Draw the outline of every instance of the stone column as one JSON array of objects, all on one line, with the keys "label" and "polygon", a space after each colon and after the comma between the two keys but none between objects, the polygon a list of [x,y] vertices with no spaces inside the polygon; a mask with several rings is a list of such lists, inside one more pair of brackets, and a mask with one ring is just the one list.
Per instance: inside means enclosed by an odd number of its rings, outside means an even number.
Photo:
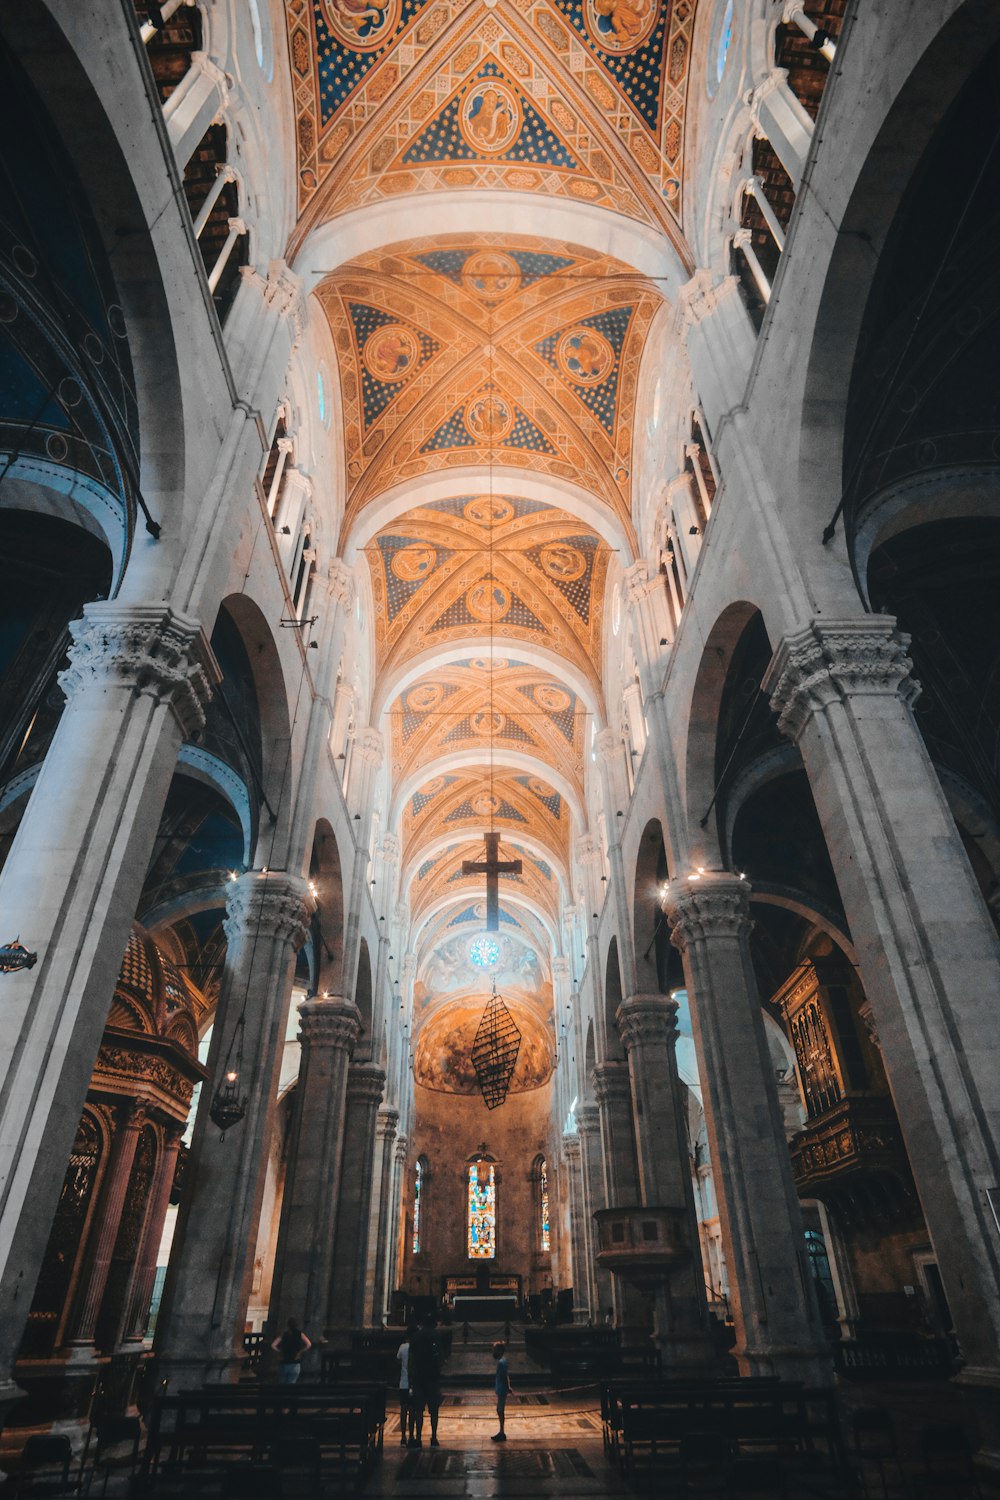
[{"label": "stone column", "polygon": [[392,1193],[387,1230],[387,1254],[385,1272],[384,1304],[388,1307],[393,1293],[399,1286],[400,1252],[402,1231],[401,1216],[404,1175],[409,1145],[406,1135],[400,1135],[396,1138],[393,1156],[392,1183]]},{"label": "stone column", "polygon": [[99,1211],[96,1217],[96,1239],[88,1259],[88,1266],[78,1291],[73,1329],[69,1342],[75,1345],[92,1345],[115,1246],[139,1137],[147,1118],[144,1104],[130,1104],[122,1109],[114,1139],[109,1163],[102,1185]]},{"label": "stone column", "polygon": [[749,883],[734,874],[706,872],[695,880],[673,881],[665,901],[673,943],[683,952],[703,1091],[703,1099],[737,1334],[736,1356],[743,1374],[800,1379],[812,1385],[829,1383],[833,1373],[805,1257],[804,1231],[749,948]]},{"label": "stone column", "polygon": [[581,1179],[583,1190],[583,1208],[585,1258],[584,1263],[588,1284],[588,1301],[592,1319],[595,1324],[602,1322],[607,1309],[613,1305],[612,1282],[610,1273],[598,1267],[596,1261],[596,1228],[593,1218],[594,1212],[608,1206],[605,1187],[600,1128],[600,1112],[595,1104],[578,1105],[576,1112],[577,1128],[581,1152]]},{"label": "stone column", "polygon": [[290,1139],[270,1305],[270,1323],[278,1329],[291,1315],[297,1318],[313,1340],[321,1336],[328,1323],[329,1300],[334,1274],[334,1243],[342,1168],[348,1064],[361,1028],[360,1014],[353,1002],[335,997],[306,999],[299,1005],[301,1057]]},{"label": "stone column", "polygon": [[224,107],[228,97],[228,88],[225,74],[204,51],[191,54],[191,66],[164,106],[164,119],[181,173],[208,129]]},{"label": "stone column", "polygon": [[741,296],[737,278],[731,275],[716,283],[708,270],[702,269],[681,289],[678,300],[678,316],[691,364],[695,385],[709,429],[717,435],[724,416],[742,401],[754,354],[756,334]]},{"label": "stone column", "polygon": [[[599,1113],[604,1173],[604,1202],[608,1207],[638,1205],[640,1201],[638,1169],[632,1119],[632,1104],[628,1064],[622,1061],[608,1061],[593,1068],[593,1080]],[[611,1277],[616,1321],[621,1325],[639,1326],[649,1323],[641,1294],[618,1277]]]},{"label": "stone column", "polygon": [[[270,1141],[274,1127],[278,1082],[296,954],[307,936],[309,919],[315,904],[305,880],[291,874],[251,871],[230,883],[226,924],[227,956],[208,1065],[209,1077],[202,1088],[185,1187],[157,1335],[164,1375],[175,1388],[211,1381],[236,1379],[245,1356],[242,1345]],[[248,1099],[245,1118],[222,1133],[209,1117],[210,1104],[226,1069],[238,1065],[233,1045],[241,1015],[245,1017],[242,1066],[237,1088]]]},{"label": "stone column", "polygon": [[783,730],[800,749],[828,844],[908,1154],[966,1363],[958,1379],[976,1388],[987,1450],[1000,1462],[1000,1158],[1000,1037],[996,1014],[1000,944],[910,708],[919,690],[910,676],[907,642],[890,617],[870,615],[856,619],[815,621],[780,645],[765,682]]},{"label": "stone column", "polygon": [[381,1326],[383,1314],[387,1309],[386,1290],[386,1266],[389,1256],[388,1238],[393,1184],[392,1179],[396,1133],[399,1117],[398,1111],[390,1106],[380,1105],[377,1114],[374,1165],[374,1187],[369,1228],[369,1248],[365,1294],[365,1304],[368,1320],[375,1327]]},{"label": "stone column", "polygon": [[812,119],[789,86],[787,69],[775,68],[747,97],[756,135],[768,140],[792,181],[793,187],[798,191],[815,128]]},{"label": "stone column", "polygon": [[588,1271],[586,1238],[587,1234],[586,1205],[583,1178],[581,1142],[577,1133],[567,1133],[561,1138],[565,1167],[562,1179],[568,1197],[571,1249],[574,1323],[585,1323],[594,1316],[590,1305],[591,1279]]},{"label": "stone column", "polygon": [[173,1185],[182,1133],[180,1126],[167,1128],[161,1147],[149,1196],[149,1203],[131,1284],[125,1302],[123,1337],[125,1342],[142,1341],[146,1334],[157,1265],[157,1257]]},{"label": "stone column", "polygon": [[656,1298],[656,1338],[667,1369],[681,1371],[713,1369],[715,1361],[709,1331],[704,1277],[689,1158],[684,1093],[677,1072],[675,1046],[677,1037],[676,1002],[659,993],[630,996],[622,1001],[616,1017],[628,1059],[641,1199],[645,1206],[684,1209],[691,1252],[690,1263],[671,1274],[663,1295]]},{"label": "stone column", "polygon": [[199,624],[164,605],[90,604],[71,628],[70,664],[61,679],[67,703],[0,878],[0,905],[9,934],[39,954],[36,967],[4,976],[0,993],[0,1159],[5,1164],[0,1197],[0,1407],[4,1401],[101,1038],[132,919],[182,739],[199,730],[218,670]]},{"label": "stone column", "polygon": [[329,1320],[331,1328],[343,1332],[362,1328],[365,1322],[365,1293],[378,1107],[384,1094],[385,1074],[382,1069],[367,1063],[358,1063],[348,1069],[344,1123],[344,1157],[341,1178],[335,1242],[335,1272],[331,1289]]}]

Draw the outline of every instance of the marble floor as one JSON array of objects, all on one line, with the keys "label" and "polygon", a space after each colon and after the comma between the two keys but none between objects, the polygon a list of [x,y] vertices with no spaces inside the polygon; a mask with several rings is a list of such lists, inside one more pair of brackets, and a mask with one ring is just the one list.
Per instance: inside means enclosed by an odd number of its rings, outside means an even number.
[{"label": "marble floor", "polygon": [[440,1447],[431,1449],[426,1421],[421,1450],[401,1448],[398,1418],[394,1414],[387,1423],[383,1460],[362,1490],[364,1496],[411,1497],[415,1500],[508,1497],[529,1500],[551,1497],[568,1500],[632,1494],[608,1460],[603,1447],[600,1418],[591,1392],[584,1397],[533,1392],[511,1396],[506,1417],[507,1443],[500,1445],[490,1441],[497,1424],[492,1393],[485,1391],[445,1395],[440,1413],[438,1434]]}]

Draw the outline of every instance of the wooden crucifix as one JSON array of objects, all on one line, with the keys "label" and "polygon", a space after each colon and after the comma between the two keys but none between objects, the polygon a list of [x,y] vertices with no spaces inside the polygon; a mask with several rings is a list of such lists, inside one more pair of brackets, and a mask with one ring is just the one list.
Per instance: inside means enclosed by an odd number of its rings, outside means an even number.
[{"label": "wooden crucifix", "polygon": [[485,833],[486,857],[484,862],[466,860],[462,861],[462,875],[485,874],[487,883],[487,899],[486,932],[496,932],[499,928],[499,874],[504,873],[521,874],[523,862],[519,859],[500,861],[498,854],[500,834],[492,831]]}]

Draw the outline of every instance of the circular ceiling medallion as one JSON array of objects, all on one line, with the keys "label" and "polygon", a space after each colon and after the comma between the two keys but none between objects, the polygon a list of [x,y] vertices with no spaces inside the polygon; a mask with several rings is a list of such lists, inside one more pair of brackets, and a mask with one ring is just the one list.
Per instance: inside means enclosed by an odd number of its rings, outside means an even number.
[{"label": "circular ceiling medallion", "polygon": [[467,259],[462,269],[462,280],[466,290],[476,296],[488,301],[497,301],[518,289],[521,283],[521,271],[516,261],[510,256],[498,250],[477,251]]},{"label": "circular ceiling medallion", "polygon": [[[436,708],[443,698],[443,688],[441,684],[435,683],[422,683],[414,687],[407,696],[406,706],[409,711],[416,713],[427,713]],[[425,795],[432,794],[425,790]]]},{"label": "circular ceiling medallion", "polygon": [[501,497],[482,496],[471,500],[465,505],[463,513],[466,519],[480,526],[487,526],[506,523],[515,515],[514,507],[509,500]]},{"label": "circular ceiling medallion", "polygon": [[405,582],[420,582],[431,574],[437,562],[437,554],[435,548],[429,544],[420,542],[401,549],[394,554],[391,561],[391,570],[398,579]]},{"label": "circular ceiling medallion", "polygon": [[469,665],[472,671],[490,673],[491,667],[495,671],[506,670],[509,664],[507,659],[499,657],[492,659],[477,657],[469,660]]},{"label": "circular ceiling medallion", "polygon": [[497,815],[500,809],[500,798],[490,793],[480,793],[472,799],[471,805],[474,812],[478,817],[486,818]]},{"label": "circular ceiling medallion", "polygon": [[401,0],[322,0],[322,6],[328,26],[340,43],[350,51],[368,53],[383,46],[397,26],[401,8]]},{"label": "circular ceiling medallion", "polygon": [[542,546],[539,555],[539,561],[542,569],[549,578],[562,583],[575,581],[585,574],[587,564],[586,557],[580,550],[568,543],[562,542],[553,542]]},{"label": "circular ceiling medallion", "polygon": [[474,733],[482,736],[499,735],[504,725],[504,716],[502,712],[498,711],[481,710],[472,714],[470,718],[470,727]]},{"label": "circular ceiling medallion", "polygon": [[542,684],[536,687],[534,697],[539,706],[549,712],[556,713],[563,712],[570,707],[572,701],[569,693],[556,684]]},{"label": "circular ceiling medallion", "polygon": [[419,362],[421,351],[418,337],[412,330],[400,324],[390,323],[376,329],[366,340],[362,353],[362,360],[369,374],[376,380],[383,383],[397,383],[405,379],[413,370]]},{"label": "circular ceiling medallion", "polygon": [[482,442],[498,442],[504,439],[514,424],[514,414],[508,403],[500,397],[493,394],[484,394],[474,399],[468,406],[465,417],[466,426],[473,437]]},{"label": "circular ceiling medallion", "polygon": [[501,951],[499,943],[493,938],[487,935],[481,935],[471,942],[468,950],[470,962],[475,966],[481,969],[494,969],[500,961]]},{"label": "circular ceiling medallion", "polygon": [[472,586],[466,594],[466,605],[473,618],[482,622],[493,623],[503,619],[509,611],[511,602],[510,594],[503,586],[495,580],[484,579]]},{"label": "circular ceiling medallion", "polygon": [[543,781],[537,778],[533,777],[529,779],[529,788],[538,798],[550,799],[555,795],[552,788]]},{"label": "circular ceiling medallion", "polygon": [[596,386],[603,382],[611,371],[615,362],[614,350],[603,334],[592,328],[576,327],[563,334],[556,347],[556,359],[561,373],[575,385]]},{"label": "circular ceiling medallion", "polygon": [[460,114],[460,126],[466,142],[478,155],[497,155],[507,150],[520,133],[522,121],[520,102],[514,92],[499,81],[488,79],[475,84],[468,92],[463,101]]},{"label": "circular ceiling medallion", "polygon": [[647,40],[655,26],[659,11],[659,0],[585,0],[585,15],[587,31],[595,46],[606,52],[618,55],[636,50]]},{"label": "circular ceiling medallion", "polygon": [[433,778],[418,789],[418,795],[427,799],[431,798],[437,794],[445,785],[445,778],[442,774]]}]

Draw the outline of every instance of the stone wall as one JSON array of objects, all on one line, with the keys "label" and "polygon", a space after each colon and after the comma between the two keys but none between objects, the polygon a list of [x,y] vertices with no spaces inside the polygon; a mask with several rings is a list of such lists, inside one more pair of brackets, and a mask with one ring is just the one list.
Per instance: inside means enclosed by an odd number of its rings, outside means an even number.
[{"label": "stone wall", "polygon": [[[533,1166],[541,1154],[548,1162],[552,1248],[555,1252],[558,1229],[558,1191],[551,1119],[552,1084],[510,1096],[506,1104],[491,1112],[478,1096],[458,1096],[415,1086],[414,1124],[403,1200],[405,1251],[401,1284],[410,1294],[440,1294],[444,1276],[472,1274],[480,1266],[495,1274],[521,1275],[526,1294],[552,1284],[552,1257],[539,1254],[537,1182],[533,1180]],[[480,1151],[496,1160],[497,1192],[497,1258],[492,1261],[469,1261],[466,1244],[468,1159]],[[421,1216],[421,1251],[416,1257],[412,1254],[413,1166],[419,1156],[425,1163]]]}]

